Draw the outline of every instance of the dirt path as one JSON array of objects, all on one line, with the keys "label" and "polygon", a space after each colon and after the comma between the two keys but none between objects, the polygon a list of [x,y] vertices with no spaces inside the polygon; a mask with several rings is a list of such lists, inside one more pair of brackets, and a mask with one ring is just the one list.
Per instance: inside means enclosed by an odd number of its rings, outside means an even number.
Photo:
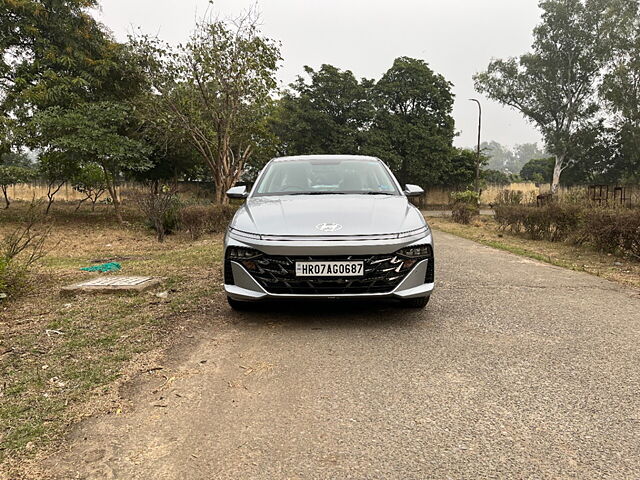
[{"label": "dirt path", "polygon": [[133,409],[125,409],[122,414],[92,419],[79,426],[69,440],[68,450],[50,461],[50,468],[60,479],[356,479],[611,478],[640,478],[640,296],[636,292],[599,278],[531,261],[437,232],[438,290],[426,311],[403,310],[389,304],[301,304],[269,307],[255,313],[235,314],[223,331],[206,331],[200,344],[177,367],[158,372],[136,390]]}]

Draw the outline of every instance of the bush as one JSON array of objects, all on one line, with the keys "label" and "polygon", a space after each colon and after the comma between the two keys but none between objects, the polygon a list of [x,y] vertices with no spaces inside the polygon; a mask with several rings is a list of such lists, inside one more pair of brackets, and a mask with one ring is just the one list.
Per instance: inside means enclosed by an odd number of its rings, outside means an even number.
[{"label": "bush", "polygon": [[479,196],[476,192],[467,190],[462,192],[455,192],[450,195],[453,201],[452,218],[455,222],[463,224],[469,224],[473,218],[479,214]]},{"label": "bush", "polygon": [[152,185],[148,192],[139,194],[134,197],[136,203],[138,207],[146,217],[151,227],[155,230],[158,241],[163,242],[166,235],[173,232],[178,228],[179,220],[179,202],[174,189],[167,186],[162,186]]},{"label": "bush", "polygon": [[576,234],[580,226],[582,215],[582,209],[576,205],[557,203],[553,202],[540,207],[511,204],[500,204],[495,206],[495,221],[503,228],[508,228],[515,233],[523,232],[532,239],[555,241],[563,241]]},{"label": "bush", "polygon": [[45,255],[44,244],[51,231],[50,227],[41,226],[42,216],[39,212],[42,203],[33,202],[21,225],[1,240],[0,245],[0,300],[8,296],[12,296],[24,286],[29,268]]},{"label": "bush", "polygon": [[541,207],[503,204],[495,207],[495,219],[501,229],[509,229],[515,233],[523,233],[533,239],[556,242],[561,241],[568,241],[575,244],[588,244],[602,251],[630,256],[640,259],[640,209],[614,208],[595,208],[574,203],[552,202]]},{"label": "bush", "polygon": [[588,215],[585,215],[579,241],[588,243],[600,250],[607,252],[628,255],[640,260],[640,209],[627,209],[623,208],[609,209],[600,208],[591,210]]},{"label": "bush", "polygon": [[180,230],[188,231],[194,240],[200,238],[205,234],[219,233],[225,231],[234,214],[238,207],[231,205],[218,205],[210,204],[206,205],[200,204],[185,205],[179,210]]}]

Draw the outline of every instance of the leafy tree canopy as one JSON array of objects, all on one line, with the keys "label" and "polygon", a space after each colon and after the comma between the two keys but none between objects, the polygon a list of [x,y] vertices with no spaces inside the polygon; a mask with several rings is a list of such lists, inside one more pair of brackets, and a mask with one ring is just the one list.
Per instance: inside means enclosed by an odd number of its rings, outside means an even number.
[{"label": "leafy tree canopy", "polygon": [[343,153],[348,154],[356,154],[362,151],[367,142],[367,129],[373,119],[375,111],[372,99],[372,91],[373,81],[365,79],[358,80],[350,70],[343,71],[333,66],[324,64],[317,71],[305,65],[305,72],[309,80],[299,76],[282,97],[270,121],[270,125],[274,132],[281,140],[278,153],[282,155]]},{"label": "leafy tree canopy", "polygon": [[527,162],[522,168],[520,174],[521,178],[526,181],[537,183],[537,184],[550,183],[552,179],[555,160],[554,158],[542,158],[540,159],[533,159]]},{"label": "leafy tree canopy", "polygon": [[548,151],[555,156],[552,190],[557,189],[562,171],[580,160],[570,154],[583,129],[590,127],[599,108],[597,97],[597,86],[603,71],[612,59],[619,32],[628,31],[627,26],[637,13],[637,2],[633,0],[545,0],[540,2],[542,21],[534,30],[534,40],[532,51],[519,57],[492,61],[485,72],[474,75],[476,89],[490,98],[516,109],[538,127],[544,137]]},{"label": "leafy tree canopy", "polygon": [[436,73],[422,60],[406,57],[400,57],[395,60],[393,65],[376,84],[374,89],[377,110],[371,134],[371,143],[374,152],[389,162],[401,182],[428,185],[447,183],[446,173],[447,161],[451,157],[454,132],[454,122],[451,115],[453,102],[452,84],[441,75]]},{"label": "leafy tree canopy", "polygon": [[12,112],[20,117],[28,117],[34,109],[42,110],[52,106],[67,107],[86,100],[126,99],[142,79],[126,47],[114,41],[106,30],[91,16],[89,9],[98,5],[96,0],[5,0],[0,5],[0,89],[3,93],[0,104],[4,112]]},{"label": "leafy tree canopy", "polygon": [[141,106],[144,112],[145,126],[155,134],[164,130],[180,135],[199,156],[208,169],[216,187],[215,195],[218,202],[226,202],[225,191],[239,179],[253,153],[267,142],[268,133],[265,121],[272,105],[271,96],[276,86],[275,72],[281,57],[277,43],[261,35],[254,17],[248,15],[233,22],[215,20],[201,22],[188,43],[174,50],[146,37],[135,39],[134,44],[139,56],[150,59],[150,76],[155,93],[146,96]]}]

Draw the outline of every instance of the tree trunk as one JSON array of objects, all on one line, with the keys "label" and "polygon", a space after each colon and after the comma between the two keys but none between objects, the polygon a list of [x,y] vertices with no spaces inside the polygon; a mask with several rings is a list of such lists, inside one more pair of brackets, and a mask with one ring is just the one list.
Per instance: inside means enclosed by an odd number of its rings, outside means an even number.
[{"label": "tree trunk", "polygon": [[123,220],[120,209],[120,203],[116,189],[114,185],[110,188],[110,194],[112,198],[114,209],[115,216],[118,223],[121,224],[123,223]]},{"label": "tree trunk", "polygon": [[555,155],[555,161],[552,180],[551,185],[551,194],[556,194],[559,187],[560,176],[562,172],[564,164],[565,154]]},{"label": "tree trunk", "polygon": [[229,182],[229,179],[225,179],[221,175],[215,179],[214,184],[215,192],[214,199],[215,203],[223,205],[229,204],[229,199],[226,194],[226,192],[235,182],[235,180]]},{"label": "tree trunk", "polygon": [[47,193],[48,203],[45,211],[45,215],[49,215],[48,214],[52,205],[54,201],[55,196],[62,187],[63,186],[65,182],[61,182],[54,190],[54,186],[51,182],[48,186],[48,190]]},{"label": "tree trunk", "polygon": [[110,173],[106,165],[101,164],[103,171],[105,182],[107,186],[107,189],[112,199],[116,219],[119,224],[123,224],[123,221],[120,210],[120,204],[115,184],[115,180],[112,178]]},{"label": "tree trunk", "polygon": [[3,185],[2,189],[4,196],[5,202],[6,204],[5,209],[8,209],[10,205],[10,201],[8,197],[7,191],[7,187]]},{"label": "tree trunk", "polygon": [[54,201],[53,196],[47,195],[48,197],[48,202],[47,206],[45,210],[45,215],[48,215],[49,212],[53,202]]}]

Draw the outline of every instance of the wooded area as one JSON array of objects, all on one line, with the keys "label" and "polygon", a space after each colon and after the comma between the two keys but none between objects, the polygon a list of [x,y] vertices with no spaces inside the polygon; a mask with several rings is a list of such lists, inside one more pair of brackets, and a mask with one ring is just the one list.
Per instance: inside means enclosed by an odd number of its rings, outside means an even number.
[{"label": "wooded area", "polygon": [[637,183],[640,173],[640,24],[637,0],[542,0],[542,22],[535,29],[532,50],[518,58],[496,60],[474,78],[479,92],[519,111],[540,129],[546,146],[520,145],[513,152],[495,142],[484,143],[480,160],[472,149],[455,148],[452,84],[420,58],[398,57],[379,79],[357,78],[352,72],[329,65],[307,68],[284,92],[277,89],[276,74],[282,62],[279,42],[262,34],[255,12],[231,21],[208,16],[196,25],[188,43],[172,46],[155,37],[136,35],[121,43],[91,15],[98,0],[10,0],[0,5],[0,110],[0,183],[7,208],[10,204],[8,186],[35,180],[46,183],[49,206],[63,185],[68,184],[92,201],[105,193],[120,219],[118,185],[124,181],[141,181],[154,187],[180,180],[213,182],[215,202],[226,203],[224,192],[237,181],[251,181],[267,160],[278,155],[341,153],[376,155],[388,163],[401,182],[463,190],[472,185],[478,160],[485,168],[482,176],[487,183],[508,184],[513,181],[550,182],[555,192],[560,184]]}]

